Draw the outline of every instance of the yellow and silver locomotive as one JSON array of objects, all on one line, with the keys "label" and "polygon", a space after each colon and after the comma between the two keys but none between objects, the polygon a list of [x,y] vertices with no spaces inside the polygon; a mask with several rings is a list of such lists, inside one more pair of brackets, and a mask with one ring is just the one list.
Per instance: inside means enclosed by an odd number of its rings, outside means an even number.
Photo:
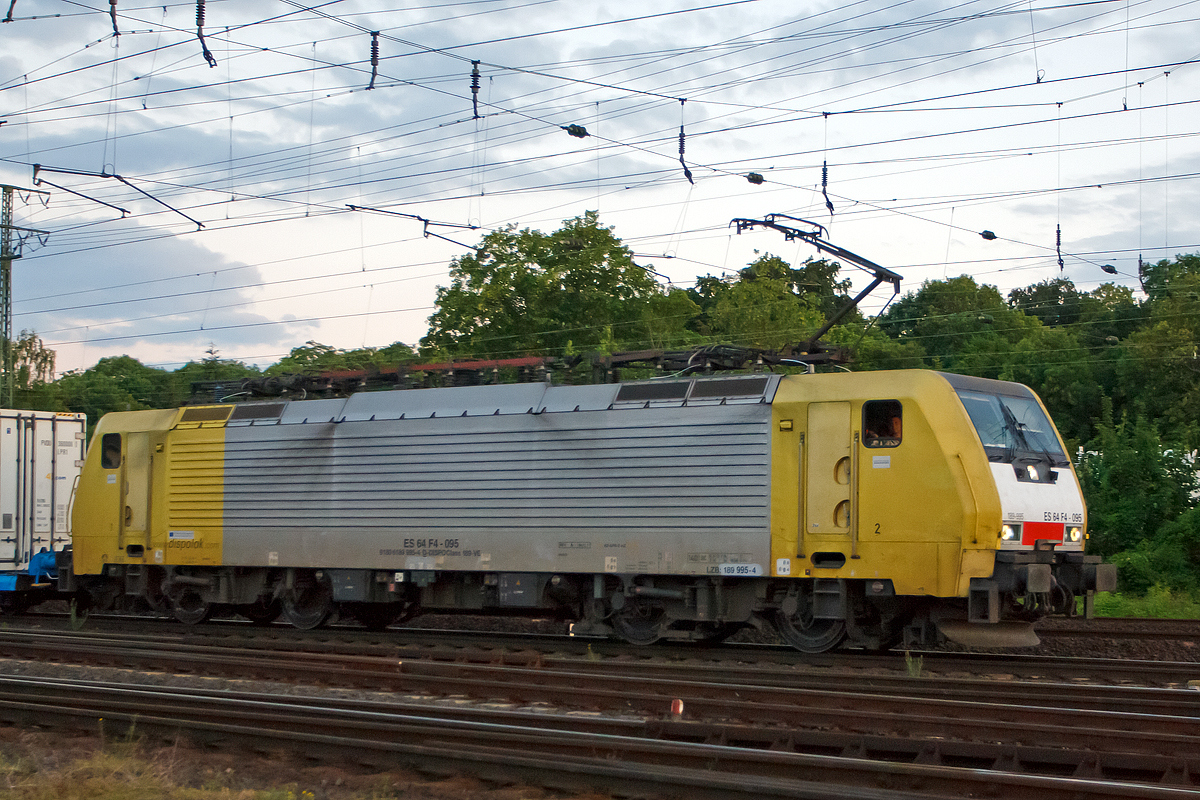
[{"label": "yellow and silver locomotive", "polygon": [[745,374],[581,386],[520,384],[364,393],[340,399],[219,404],[108,414],[96,428],[75,499],[72,550],[60,558],[60,584],[111,607],[138,598],[194,624],[217,610],[234,610],[259,621],[281,615],[300,628],[315,627],[339,612],[376,628],[427,611],[553,615],[575,622],[575,631],[615,635],[637,644],[666,639],[718,639],[745,625],[771,626],[801,651],[820,652],[845,643],[872,648],[947,638],[973,644],[1016,645],[1036,642],[1031,623],[1047,613],[1074,613],[1078,597],[1089,615],[1093,593],[1114,589],[1115,570],[1084,553],[1086,513],[1077,478],[1043,406],[1029,389],[1017,384],[921,371],[804,375]]}]

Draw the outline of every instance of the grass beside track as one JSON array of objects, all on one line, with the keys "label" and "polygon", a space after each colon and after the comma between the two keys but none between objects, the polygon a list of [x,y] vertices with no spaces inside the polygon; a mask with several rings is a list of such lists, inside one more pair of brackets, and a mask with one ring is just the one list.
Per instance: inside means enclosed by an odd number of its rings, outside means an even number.
[{"label": "grass beside track", "polygon": [[[545,800],[553,795],[533,787],[498,787],[467,778],[429,778],[411,772],[363,773],[301,761],[282,754],[269,758],[209,750],[180,742],[159,746],[142,740],[135,730],[101,734],[92,735],[29,731],[0,725],[0,797],[4,800],[395,800]],[[593,795],[580,800],[606,800],[607,796]]]},{"label": "grass beside track", "polygon": [[1164,587],[1154,586],[1143,596],[1120,593],[1102,593],[1095,597],[1095,611],[1097,616],[1108,617],[1133,617],[1179,619],[1200,619],[1200,602],[1188,592],[1174,592]]}]

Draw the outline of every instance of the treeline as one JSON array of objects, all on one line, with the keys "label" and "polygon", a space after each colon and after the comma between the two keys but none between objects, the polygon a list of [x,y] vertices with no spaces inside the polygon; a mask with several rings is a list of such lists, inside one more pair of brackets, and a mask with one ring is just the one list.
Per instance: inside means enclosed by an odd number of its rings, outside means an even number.
[{"label": "treeline", "polygon": [[[1141,293],[1111,282],[1083,292],[1065,278],[1049,279],[1006,294],[967,275],[929,282],[895,299],[873,320],[854,312],[823,339],[853,350],[855,370],[927,368],[1026,383],[1041,395],[1075,458],[1088,503],[1090,548],[1119,564],[1123,589],[1142,592],[1155,584],[1178,591],[1200,591],[1200,512],[1197,508],[1196,450],[1200,445],[1200,255],[1183,255],[1141,268]],[[215,350],[173,372],[149,367],[128,356],[106,358],[87,370],[70,371],[53,380],[53,357],[30,332],[17,341],[17,407],[86,412],[93,423],[107,411],[175,406],[189,398],[192,381],[396,366],[449,359],[569,355],[729,343],[773,350],[804,341],[849,298],[850,284],[837,264],[817,259],[794,265],[768,253],[733,274],[700,277],[690,289],[666,285],[590,212],[552,233],[508,228],[485,235],[477,249],[451,262],[449,285],[439,290],[428,333],[418,344],[344,350],[309,341],[266,370],[220,357]]]}]

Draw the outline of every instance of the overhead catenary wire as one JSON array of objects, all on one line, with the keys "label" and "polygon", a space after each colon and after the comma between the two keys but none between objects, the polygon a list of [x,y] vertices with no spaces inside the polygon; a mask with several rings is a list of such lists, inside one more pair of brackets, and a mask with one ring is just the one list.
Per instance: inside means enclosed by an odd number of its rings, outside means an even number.
[{"label": "overhead catenary wire", "polygon": [[[319,151],[313,150],[312,175],[314,182],[311,187],[314,192],[319,188],[323,191],[331,193],[324,198],[336,203],[336,197],[339,187],[346,187],[339,191],[351,190],[357,193],[359,189],[354,180],[338,181],[335,172],[329,172],[331,180],[317,179],[317,175],[323,175],[321,170],[325,169],[324,155],[319,155]],[[445,201],[464,193],[456,190],[454,186],[444,184],[439,191],[435,190],[436,181],[431,181],[421,186],[414,186],[415,191],[409,192],[407,189],[400,199],[407,200],[422,198],[432,200]],[[242,186],[238,186],[232,180],[232,171],[228,167],[232,159],[227,159],[223,177],[231,182],[227,185],[232,191],[250,189],[246,194],[251,195],[258,194],[265,198],[269,198],[273,202],[288,202],[290,197],[294,201],[296,189],[294,183],[291,188],[274,189],[269,192],[253,192],[254,183],[248,182]],[[597,159],[606,157],[608,151],[604,148],[619,148],[627,137],[621,136],[612,137],[610,133],[611,145],[599,140],[593,140],[596,150]],[[690,120],[686,128],[686,133],[688,140],[698,136],[713,135],[719,135],[705,130],[706,125],[695,126]],[[546,180],[536,182],[543,185],[533,185],[528,188],[534,190],[550,190],[557,185],[569,187],[572,182],[564,180]],[[193,191],[200,186],[200,182],[193,180],[189,181],[175,181],[181,185],[178,191],[186,194]],[[851,184],[843,184],[844,178],[841,171],[845,167],[839,167],[839,179],[838,183],[840,194],[852,196],[850,202],[854,202],[853,191],[846,191]],[[626,174],[634,174],[630,172],[612,171],[607,178],[615,188]],[[509,186],[493,187],[489,185],[489,194],[493,191],[512,194],[518,193],[522,190]],[[381,191],[388,181],[397,179],[389,176],[371,176],[370,179],[378,183]],[[277,181],[284,174],[276,171],[273,175],[270,169],[264,169],[261,174],[268,180]],[[339,168],[335,153],[330,153],[331,159],[328,163],[328,169],[333,170]],[[728,129],[734,131],[746,132],[752,129],[739,125]],[[651,149],[656,145],[648,139],[644,139],[638,144],[644,147],[648,142]],[[452,149],[452,140],[446,139],[444,143],[446,151]],[[838,158],[838,164],[851,160],[858,160],[865,161],[869,159],[850,159]],[[520,133],[514,128],[514,141],[520,141]],[[281,218],[285,218],[289,212],[285,209],[280,209]],[[862,216],[859,211],[855,211],[848,219]],[[663,144],[667,141],[668,137],[664,135],[659,138],[659,142]],[[421,158],[419,151],[413,151],[414,160]],[[679,160],[684,168],[688,168],[688,163],[681,158]],[[737,170],[739,176],[745,175],[745,168]],[[944,152],[951,154],[955,148],[945,148]],[[579,98],[580,105],[591,98]],[[527,163],[532,164],[536,163],[536,157],[530,159]],[[504,164],[503,160],[492,162],[497,165]],[[116,243],[117,239],[109,237],[108,241]],[[531,175],[536,174],[531,170],[525,174]],[[772,182],[776,179],[777,175],[772,175]],[[496,104],[492,104],[492,108],[497,108]],[[848,176],[852,180],[856,176]],[[738,179],[745,181],[743,176]],[[461,88],[458,93],[461,98]],[[960,151],[965,148],[956,148]],[[442,172],[447,175],[452,173]],[[363,84],[359,84],[360,90]],[[540,114],[531,116],[543,116]],[[261,210],[254,213],[262,213]],[[186,209],[187,205],[181,207]]]}]

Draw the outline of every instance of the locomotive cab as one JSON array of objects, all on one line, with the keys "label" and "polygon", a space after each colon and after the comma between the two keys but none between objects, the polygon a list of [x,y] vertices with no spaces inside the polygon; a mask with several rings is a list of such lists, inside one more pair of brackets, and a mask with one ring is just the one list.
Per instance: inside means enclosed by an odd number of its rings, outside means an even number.
[{"label": "locomotive cab", "polygon": [[1074,613],[1076,596],[1084,598],[1084,613],[1091,616],[1093,593],[1115,587],[1115,569],[1084,553],[1086,514],[1077,478],[1044,408],[1030,389],[1014,383],[918,371],[803,376],[783,383],[775,398],[774,494],[781,499],[794,492],[799,502],[775,504],[772,551],[776,577],[802,578],[799,587],[777,583],[774,594],[782,595],[775,621],[784,637],[802,649],[819,649],[840,635],[866,647],[888,646],[906,637],[910,644],[935,643],[939,634],[967,645],[1009,647],[1037,644],[1031,623],[1048,613]]}]

